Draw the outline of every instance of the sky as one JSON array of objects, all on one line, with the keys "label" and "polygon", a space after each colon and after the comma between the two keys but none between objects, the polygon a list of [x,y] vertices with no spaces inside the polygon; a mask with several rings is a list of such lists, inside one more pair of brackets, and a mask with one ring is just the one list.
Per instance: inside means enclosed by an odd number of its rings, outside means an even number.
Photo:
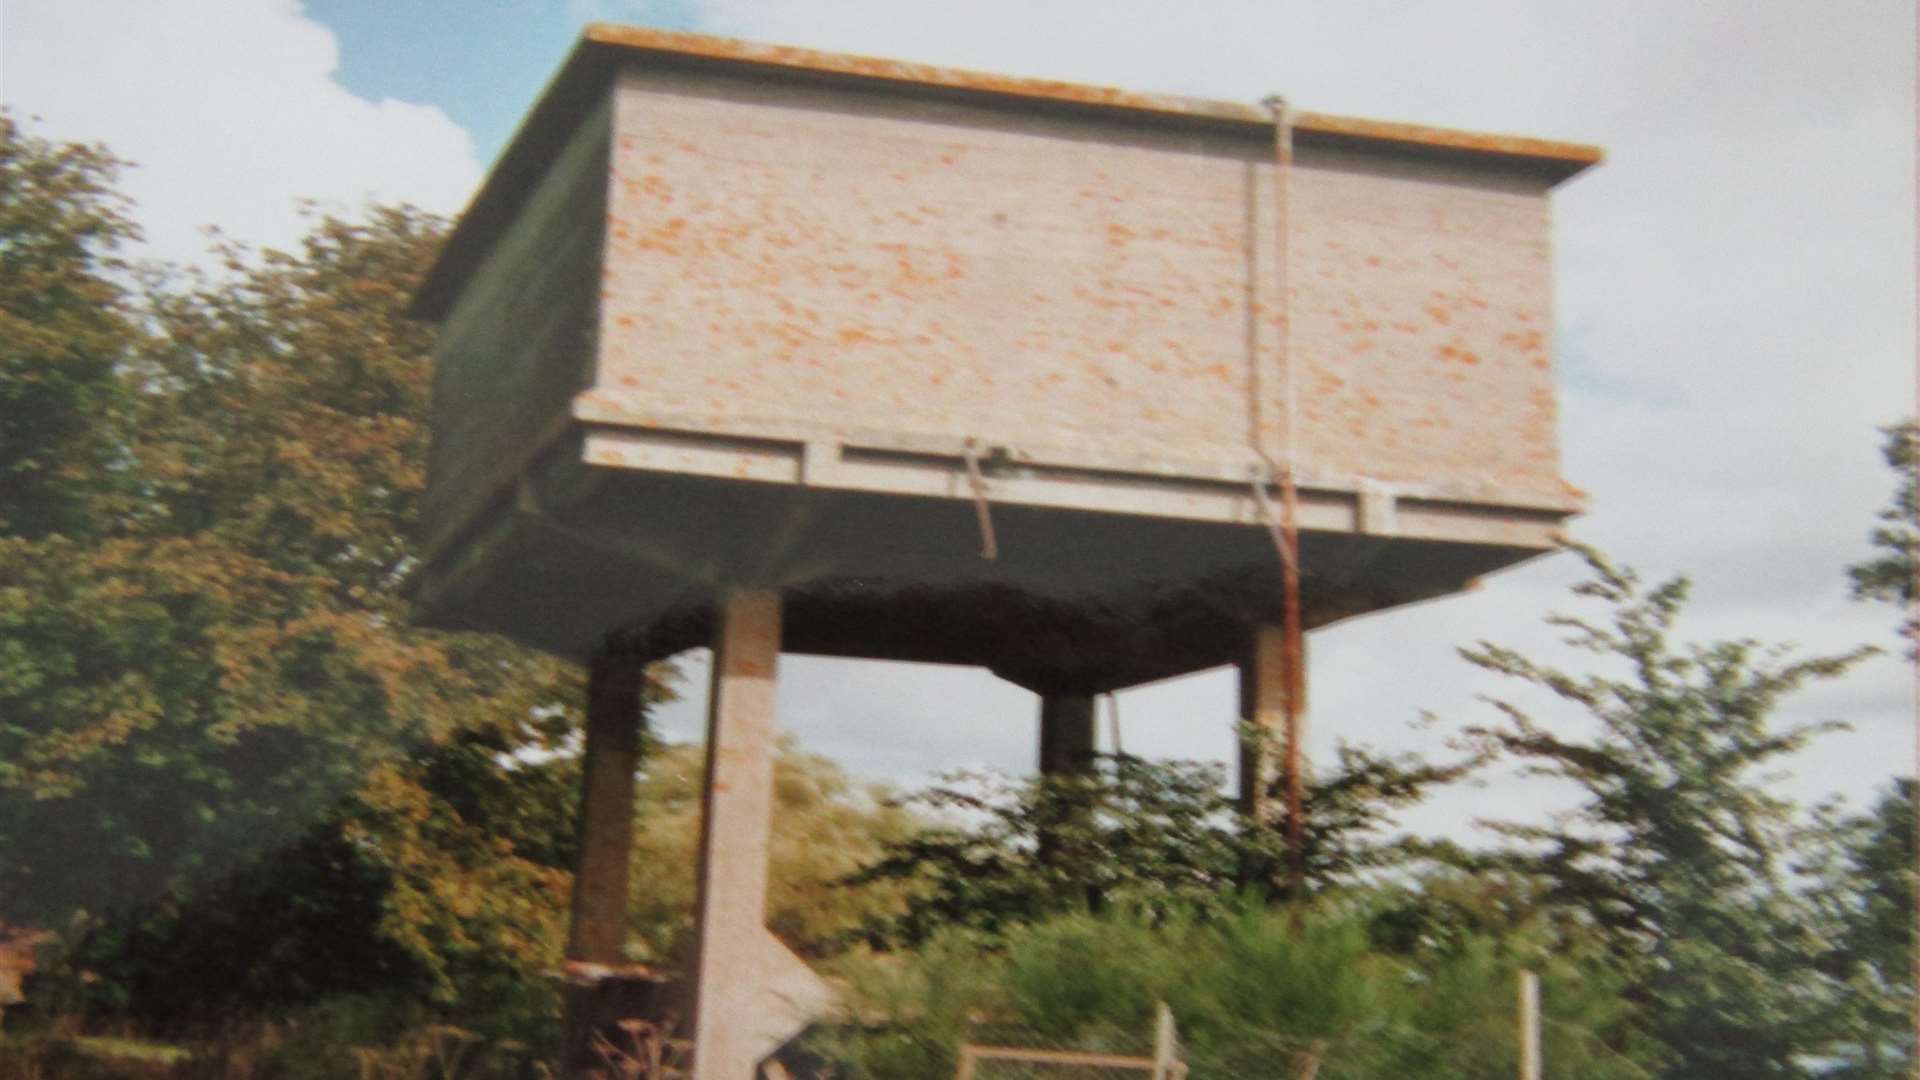
[{"label": "sky", "polygon": [[[1897,657],[1894,610],[1849,599],[1844,567],[1868,554],[1866,535],[1891,489],[1875,430],[1914,411],[1914,6],[1906,0],[1607,0],[1462,0],[1451,2],[1232,0],[433,0],[0,0],[0,98],[44,137],[104,142],[138,166],[126,177],[154,258],[189,262],[204,256],[206,224],[253,244],[287,247],[301,235],[300,200],[346,209],[380,198],[457,214],[587,21],[626,22],[1021,75],[1252,102],[1276,91],[1306,110],[1599,143],[1609,161],[1557,190],[1553,203],[1564,475],[1592,495],[1574,533],[1651,578],[1690,574],[1696,595],[1683,629],[1699,640],[1746,636],[1827,652],[1875,641],[1894,653],[1789,702],[1781,720],[1843,719],[1855,727],[1798,756],[1780,783],[1803,799],[1838,793],[1859,801],[1914,761],[1911,672]],[[1452,729],[1493,717],[1478,695],[1509,690],[1458,658],[1454,647],[1486,639],[1557,657],[1541,615],[1567,606],[1578,566],[1560,555],[1491,577],[1477,592],[1320,629],[1311,636],[1311,755],[1326,760],[1338,739],[1434,752]],[[801,742],[866,776],[912,784],[949,767],[1032,768],[1036,699],[979,671],[792,657],[782,662],[781,724]],[[1127,751],[1227,761],[1232,749],[1234,680],[1222,670],[1120,693],[1117,697]],[[1498,778],[1423,809],[1419,827],[1444,829],[1556,798],[1535,784]],[[700,657],[685,662],[685,698],[655,718],[666,737],[698,737],[705,683]],[[1571,734],[1584,730],[1578,716],[1546,710],[1541,719]]]}]

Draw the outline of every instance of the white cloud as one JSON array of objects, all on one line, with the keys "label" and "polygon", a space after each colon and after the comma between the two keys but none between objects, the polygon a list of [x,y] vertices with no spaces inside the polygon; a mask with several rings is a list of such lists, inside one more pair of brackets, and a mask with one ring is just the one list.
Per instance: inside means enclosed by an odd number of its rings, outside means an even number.
[{"label": "white cloud", "polygon": [[437,107],[355,97],[334,80],[339,54],[332,32],[304,17],[298,0],[101,0],[9,0],[0,9],[0,96],[18,115],[42,119],[32,130],[51,139],[104,142],[119,156],[135,163],[122,186],[136,201],[152,255],[171,260],[195,260],[206,250],[199,230],[209,224],[250,243],[287,247],[304,232],[295,204],[302,198],[352,210],[368,200],[408,201],[445,214],[459,211],[480,178],[470,137]]},{"label": "white cloud", "polygon": [[[1118,0],[709,0],[695,5],[707,30],[758,39],[1020,74],[1252,101],[1277,89],[1305,109],[1600,142],[1611,159],[1555,198],[1567,477],[1594,493],[1594,511],[1576,530],[1654,577],[1685,570],[1698,578],[1697,631],[1798,639],[1817,651],[1889,637],[1890,613],[1845,601],[1842,568],[1865,553],[1864,535],[1889,486],[1872,428],[1913,409],[1912,8],[1902,0],[1857,0],[1843,12],[1798,0],[1512,0],[1413,5],[1390,0],[1122,2]],[[286,245],[300,232],[292,200],[305,195],[353,205],[370,194],[457,211],[479,177],[469,138],[434,107],[357,98],[335,83],[336,42],[291,0],[7,0],[0,10],[0,96],[59,138],[101,139],[142,166],[127,178],[159,255],[181,259],[200,250],[196,227],[212,221],[247,239]],[[1390,745],[1433,745],[1405,727],[1424,707],[1464,719],[1487,681],[1453,656],[1453,646],[1484,637],[1528,647],[1551,642],[1537,616],[1562,602],[1575,568],[1559,559],[1496,577],[1474,595],[1347,624],[1315,635],[1315,752],[1344,735]],[[983,761],[1019,768],[1032,761],[1032,697],[977,672],[795,660],[784,667],[784,726],[864,772],[902,777]],[[1790,710],[1857,719],[1862,729],[1803,760],[1802,791],[1872,784],[1910,759],[1907,683],[1899,665],[1886,660]],[[1223,757],[1229,752],[1233,680],[1219,672],[1123,694],[1129,749]],[[698,734],[698,678],[661,720],[678,735]],[[576,0],[576,10],[615,15],[621,0]]]}]

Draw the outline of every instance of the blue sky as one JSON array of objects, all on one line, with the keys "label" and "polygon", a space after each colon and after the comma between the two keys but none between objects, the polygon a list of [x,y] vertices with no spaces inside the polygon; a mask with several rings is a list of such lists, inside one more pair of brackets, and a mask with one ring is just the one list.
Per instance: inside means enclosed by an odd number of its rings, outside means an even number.
[{"label": "blue sky", "polygon": [[[1698,584],[1689,630],[1700,638],[1747,635],[1829,651],[1892,638],[1896,613],[1849,600],[1844,577],[1889,489],[1874,428],[1912,411],[1914,6],[1906,0],[1852,0],[1841,9],[1797,0],[1459,0],[1445,5],[1289,0],[685,0],[654,4],[607,0],[8,0],[0,9],[0,96],[58,138],[101,139],[141,165],[127,178],[155,257],[189,262],[204,255],[203,224],[266,246],[297,241],[301,197],[348,210],[369,198],[408,200],[450,215],[461,208],[586,21],[625,21],[1000,72],[1249,101],[1278,89],[1303,109],[1601,143],[1610,161],[1556,193],[1554,236],[1566,475],[1594,496],[1575,532],[1653,577],[1687,571]],[[1539,616],[1564,602],[1573,567],[1551,558],[1496,577],[1470,595],[1342,625],[1313,635],[1313,753],[1324,758],[1339,737],[1399,748],[1434,748],[1440,735],[1409,728],[1425,709],[1450,725],[1486,718],[1475,694],[1495,688],[1455,657],[1452,647],[1485,638],[1550,652]],[[980,672],[794,659],[783,667],[782,725],[864,773],[910,780],[945,766],[1031,764],[1034,701]],[[1865,793],[1912,760],[1909,671],[1890,657],[1790,704],[1783,718],[1841,717],[1857,727],[1799,758],[1788,782],[1798,794]],[[1218,759],[1230,748],[1232,677],[1216,672],[1122,694],[1129,749]],[[1504,783],[1429,811],[1443,825],[1538,793]],[[699,730],[698,660],[687,700],[660,717],[670,735]]]},{"label": "blue sky", "polygon": [[493,162],[576,38],[582,25],[596,19],[633,22],[674,30],[697,30],[698,12],[691,3],[669,1],[631,4],[543,3],[538,0],[407,0],[403,3],[360,0],[308,0],[306,15],[334,32],[340,44],[339,84],[368,99],[391,98],[434,103],[473,137],[479,160]]}]

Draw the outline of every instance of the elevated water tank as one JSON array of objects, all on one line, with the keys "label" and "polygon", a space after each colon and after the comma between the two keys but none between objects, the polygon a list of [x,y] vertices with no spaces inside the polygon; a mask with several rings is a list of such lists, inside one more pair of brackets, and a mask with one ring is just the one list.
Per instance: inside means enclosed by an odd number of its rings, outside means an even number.
[{"label": "elevated water tank", "polygon": [[1275,621],[1281,590],[1258,484],[1294,449],[1307,627],[1448,592],[1550,547],[1582,497],[1560,477],[1553,357],[1549,193],[1600,157],[1584,146],[1298,113],[1284,190],[1276,190],[1275,117],[1263,107],[1038,82],[663,32],[591,27],[465,214],[416,302],[418,314],[440,322],[418,611],[432,625],[493,630],[558,653],[583,656],[609,633],[632,633],[658,656],[710,640],[715,596],[740,584],[780,591],[785,651],[978,664],[1043,693],[1094,693],[1240,658],[1249,626]]}]

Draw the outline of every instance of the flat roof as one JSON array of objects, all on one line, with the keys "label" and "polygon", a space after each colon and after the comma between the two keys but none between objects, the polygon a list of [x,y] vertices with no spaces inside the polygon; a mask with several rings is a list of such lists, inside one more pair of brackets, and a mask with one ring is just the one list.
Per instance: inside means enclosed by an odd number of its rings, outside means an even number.
[{"label": "flat roof", "polygon": [[[571,54],[523,122],[463,214],[414,300],[412,315],[435,320],[445,315],[461,282],[511,218],[548,161],[570,135],[577,117],[595,104],[614,70],[623,62],[643,59],[721,69],[756,70],[985,100],[996,99],[1119,114],[1171,122],[1271,130],[1276,120],[1267,106],[984,73],[944,67],[642,27],[598,23],[587,25]],[[1603,160],[1603,151],[1595,146],[1512,135],[1476,132],[1299,111],[1289,114],[1294,133],[1308,141],[1367,144],[1409,152],[1473,159],[1539,173],[1558,183]]]}]

